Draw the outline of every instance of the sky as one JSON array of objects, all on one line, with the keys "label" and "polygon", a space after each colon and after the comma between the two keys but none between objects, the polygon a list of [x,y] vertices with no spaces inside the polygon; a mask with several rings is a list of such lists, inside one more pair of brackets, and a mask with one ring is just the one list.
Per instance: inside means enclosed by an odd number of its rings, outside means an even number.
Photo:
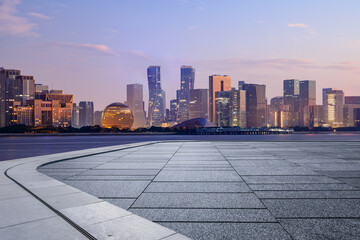
[{"label": "sky", "polygon": [[149,65],[161,65],[161,85],[166,92],[167,106],[176,95],[176,91],[180,86],[180,65],[191,65],[196,69],[195,88],[208,88],[208,77],[214,74],[231,75],[234,88],[240,80],[250,83],[266,84],[268,102],[273,97],[282,95],[282,83],[284,79],[317,80],[317,103],[321,105],[321,89],[330,87],[344,90],[346,96],[360,95],[360,0],[339,1],[329,0],[256,0],[150,0],[0,0],[0,66],[7,68],[20,69],[24,75],[33,75],[37,83],[45,84],[54,89],[62,89],[65,93],[74,94],[74,101],[94,101],[96,110],[101,110],[113,102],[124,102],[126,98],[126,84],[139,83],[144,84],[144,99],[147,104],[148,94],[146,70]]}]

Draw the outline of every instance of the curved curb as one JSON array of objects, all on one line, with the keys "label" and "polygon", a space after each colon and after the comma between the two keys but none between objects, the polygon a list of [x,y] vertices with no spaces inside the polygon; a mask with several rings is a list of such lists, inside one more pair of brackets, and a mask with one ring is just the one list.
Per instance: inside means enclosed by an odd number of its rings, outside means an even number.
[{"label": "curved curb", "polygon": [[[133,148],[158,143],[158,141],[153,141],[105,147],[88,149],[63,153],[5,161],[0,163],[0,170],[4,172],[0,177],[0,208],[7,208],[6,221],[0,220],[0,235],[6,239],[22,239],[26,238],[47,239],[60,239],[68,238],[77,239],[116,239],[112,233],[121,231],[121,239],[189,239],[173,231],[95,197],[45,175],[35,170],[40,166],[56,162]],[[53,221],[61,224],[48,226],[44,223]],[[101,230],[95,227],[101,224]],[[14,209],[10,208],[15,205]]]}]

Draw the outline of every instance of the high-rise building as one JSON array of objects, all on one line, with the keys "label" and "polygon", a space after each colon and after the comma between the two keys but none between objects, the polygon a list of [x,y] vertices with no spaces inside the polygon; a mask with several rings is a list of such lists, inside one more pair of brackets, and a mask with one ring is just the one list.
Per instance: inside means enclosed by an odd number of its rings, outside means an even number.
[{"label": "high-rise building", "polygon": [[173,99],[169,101],[171,102],[170,103],[169,116],[168,121],[172,122],[176,122],[178,109],[178,103],[177,99]]},{"label": "high-rise building", "polygon": [[304,127],[309,127],[310,125],[310,111],[309,107],[312,106],[316,105],[316,81],[312,80],[305,80],[299,82],[299,102],[298,100],[299,106],[299,123],[298,121],[299,126]]},{"label": "high-rise building", "polygon": [[284,105],[288,105],[289,107],[289,125],[292,127],[298,126],[299,124],[300,113],[299,109],[299,105],[300,85],[300,81],[297,79],[289,79],[283,81],[283,89]]},{"label": "high-rise building", "polygon": [[267,116],[266,91],[266,87],[265,85],[253,84],[244,84],[244,90],[246,90],[246,109],[247,115],[246,113],[247,118],[246,123],[247,121],[247,127],[263,127],[267,125]]},{"label": "high-rise building", "polygon": [[90,101],[81,101],[79,104],[79,123],[80,127],[85,126],[92,126],[94,123],[94,103]]},{"label": "high-rise building", "polygon": [[15,113],[13,113],[13,103],[15,100],[14,88],[16,77],[20,75],[20,70],[8,69],[7,69],[0,67],[0,127],[4,127],[10,125],[14,118],[11,116]]},{"label": "high-rise building", "polygon": [[149,91],[149,100],[148,117],[149,125],[152,126],[156,126],[160,127],[164,121],[165,119],[165,109],[163,96],[164,98],[164,92],[161,88],[160,77],[160,66],[150,66],[147,70],[148,81]]},{"label": "high-rise building", "polygon": [[101,119],[103,111],[95,111],[94,116],[94,125],[102,126]]},{"label": "high-rise building", "polygon": [[343,126],[343,114],[344,96],[344,92],[341,90],[337,90],[331,89],[333,90],[325,90],[325,95],[324,100],[325,98],[325,103],[323,107],[325,108],[325,123],[330,126],[335,127]]},{"label": "high-rise building", "polygon": [[198,118],[204,118],[208,119],[208,89],[194,89],[190,90],[190,103],[189,108],[190,112],[189,119]]},{"label": "high-rise building", "polygon": [[35,98],[37,99],[41,98],[41,95],[44,94],[49,93],[49,89],[47,85],[39,84],[35,84]]},{"label": "high-rise building", "polygon": [[238,81],[238,89],[240,90],[244,90],[245,81]]},{"label": "high-rise building", "polygon": [[178,107],[177,120],[178,122],[182,122],[188,120],[190,115],[189,107],[190,103],[190,91],[194,88],[195,74],[195,69],[191,66],[181,66],[181,81],[179,93],[178,103],[179,103]]},{"label": "high-rise building", "polygon": [[268,107],[268,124],[272,127],[287,127],[288,123],[289,112],[288,109],[288,105],[284,105],[284,99],[282,96],[278,96],[270,99],[270,104]]},{"label": "high-rise building", "polygon": [[146,118],[144,106],[145,105],[143,99],[143,85],[141,84],[135,83],[137,84],[128,84],[127,87],[127,96],[126,105],[130,108],[134,115],[134,122],[133,127],[136,128],[145,127],[146,125]]},{"label": "high-rise building", "polygon": [[345,102],[343,111],[344,125],[344,126],[349,127],[354,127],[355,125],[354,113],[354,109],[359,108],[360,108],[360,96],[345,96]]},{"label": "high-rise building", "polygon": [[231,77],[226,75],[223,76],[219,75],[213,75],[209,77],[209,120],[213,123],[215,123],[215,118],[216,114],[215,109],[215,97],[216,99],[215,93],[221,91],[230,91],[231,89]]},{"label": "high-rise building", "polygon": [[360,108],[355,108],[354,111],[353,116],[354,114],[354,117],[355,127],[360,128]]},{"label": "high-rise building", "polygon": [[33,100],[35,96],[35,81],[33,77],[34,76],[28,76],[20,75],[16,77],[14,85],[14,100],[17,101],[21,101],[21,105],[25,105],[27,100]]},{"label": "high-rise building", "polygon": [[324,118],[323,113],[324,113],[322,105],[313,105],[309,107],[310,116],[309,123],[309,127],[318,127],[322,126],[324,122]]},{"label": "high-rise building", "polygon": [[80,127],[79,123],[79,119],[80,107],[75,103],[73,103],[72,116],[72,122],[71,126],[75,128],[79,128]]},{"label": "high-rise building", "polygon": [[246,90],[237,90],[233,89],[229,91],[215,92],[215,110],[216,114],[215,119],[215,125],[221,127],[236,126],[246,128]]}]

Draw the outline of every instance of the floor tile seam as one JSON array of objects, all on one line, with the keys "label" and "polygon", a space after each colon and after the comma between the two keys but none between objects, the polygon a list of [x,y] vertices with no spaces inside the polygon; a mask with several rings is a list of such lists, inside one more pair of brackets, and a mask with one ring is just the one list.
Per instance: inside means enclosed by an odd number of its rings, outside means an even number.
[{"label": "floor tile seam", "polygon": [[260,199],[265,200],[330,200],[334,199],[339,200],[360,200],[360,198],[358,197],[351,197],[347,198],[341,197],[331,197],[327,198],[321,197],[323,198],[317,197],[306,197],[300,198],[302,197],[291,198],[293,197],[285,198],[286,197],[280,198],[272,198],[264,197],[266,198],[261,197]]},{"label": "floor tile seam", "polygon": [[282,220],[304,220],[309,219],[316,220],[314,219],[321,220],[337,220],[335,219],[344,220],[348,219],[351,220],[360,220],[360,217],[277,217],[277,219]]},{"label": "floor tile seam", "polygon": [[256,208],[252,207],[214,207],[147,207],[141,206],[143,207],[133,207],[129,208],[129,211],[131,211],[131,209],[172,209],[187,210],[185,209],[193,210],[197,209],[202,210],[269,210],[265,207],[260,207]]},{"label": "floor tile seam", "polygon": [[185,142],[181,142],[181,144],[174,153],[163,166],[154,177],[146,186],[142,191],[137,197],[135,201],[130,205],[128,209],[130,209],[138,199],[146,190],[154,180],[160,173],[167,164],[171,159],[173,157],[176,155],[177,151],[180,151],[178,150],[182,148],[181,147],[185,144]]},{"label": "floor tile seam", "polygon": [[[292,239],[294,239],[290,233],[277,219],[273,212],[268,209],[266,205],[264,203],[257,195],[254,191],[253,193],[258,199],[261,203],[268,211],[274,218],[282,228],[285,233],[287,233],[288,236]],[[226,160],[227,159],[228,163],[231,165],[238,175],[252,191],[253,191],[248,184],[236,170],[232,164],[223,154],[223,158],[224,156]],[[222,155],[221,150],[220,152],[218,148],[215,144],[215,146]]]},{"label": "floor tile seam", "polygon": [[27,224],[34,223],[32,222],[40,221],[52,218],[56,218],[60,216],[54,215],[52,216],[46,217],[38,219],[36,219],[29,221],[24,222],[10,225],[2,227],[0,227],[0,231],[4,229],[13,227],[22,225]]},{"label": "floor tile seam", "polygon": [[358,189],[351,189],[349,190],[254,190],[252,191],[261,192],[360,192],[360,190]]},{"label": "floor tile seam", "polygon": [[188,193],[195,194],[193,193],[198,194],[219,194],[217,193],[222,194],[237,194],[250,193],[254,193],[250,191],[247,192],[243,191],[227,192],[192,192],[194,191],[188,192],[159,192],[153,191],[149,192],[147,191],[143,193],[174,193],[179,194],[177,193],[184,194],[190,194]]}]

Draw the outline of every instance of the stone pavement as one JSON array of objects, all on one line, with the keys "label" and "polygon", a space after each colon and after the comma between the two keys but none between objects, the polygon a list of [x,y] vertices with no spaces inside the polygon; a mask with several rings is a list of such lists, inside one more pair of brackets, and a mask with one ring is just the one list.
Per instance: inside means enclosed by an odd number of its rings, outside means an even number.
[{"label": "stone pavement", "polygon": [[[155,144],[54,163],[42,166],[39,171],[81,190],[191,238],[196,239],[360,239],[360,142],[164,142]],[[114,228],[131,224],[124,217],[112,222]],[[98,224],[93,230],[102,229],[102,225]]]}]

